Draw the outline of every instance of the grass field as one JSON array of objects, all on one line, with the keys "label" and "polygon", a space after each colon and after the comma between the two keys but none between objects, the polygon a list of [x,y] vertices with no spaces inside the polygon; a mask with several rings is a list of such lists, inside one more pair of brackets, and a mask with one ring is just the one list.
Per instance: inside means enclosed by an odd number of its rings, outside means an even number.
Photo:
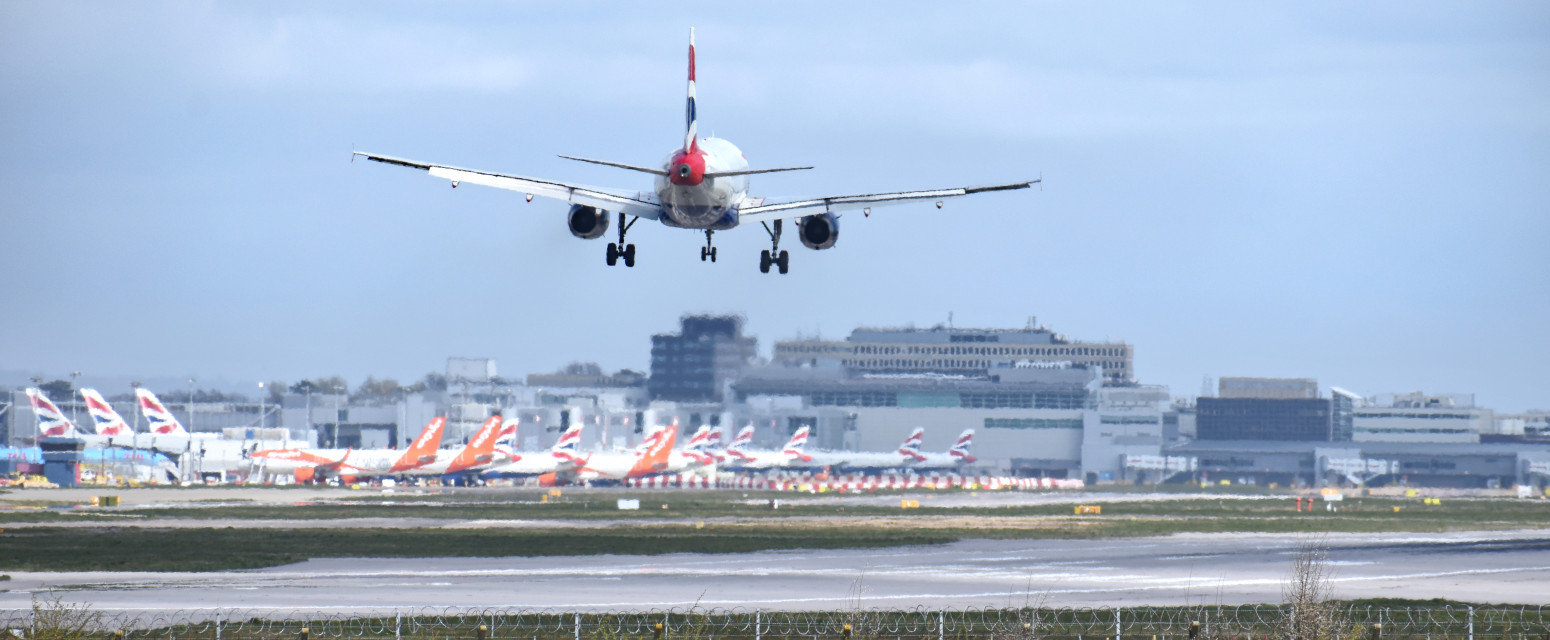
[{"label": "grass field", "polygon": [[[321,503],[275,504],[191,504],[155,508],[35,509],[0,512],[0,571],[127,570],[200,571],[274,566],[320,557],[544,556],[548,555],[710,553],[803,548],[860,548],[944,543],[967,538],[1012,539],[1124,537],[1191,532],[1249,532],[1304,533],[1485,530],[1550,527],[1550,503],[1530,500],[1452,500],[1428,506],[1415,499],[1366,498],[1344,501],[1339,512],[1295,512],[1291,499],[1227,499],[1143,500],[1104,503],[1102,516],[1075,516],[1070,504],[1023,504],[999,506],[929,506],[908,510],[833,496],[768,508],[768,498],[790,499],[793,494],[717,491],[577,492],[545,504],[536,492],[462,493],[456,495],[373,497]],[[641,499],[640,511],[617,511],[615,499]]]}]

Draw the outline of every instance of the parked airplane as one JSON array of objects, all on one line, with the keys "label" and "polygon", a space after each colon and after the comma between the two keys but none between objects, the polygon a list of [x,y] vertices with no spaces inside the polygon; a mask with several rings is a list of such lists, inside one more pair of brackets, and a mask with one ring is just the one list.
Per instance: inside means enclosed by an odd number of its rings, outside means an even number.
[{"label": "parked airplane", "polygon": [[971,463],[977,459],[970,454],[974,430],[970,428],[963,431],[954,444],[946,453],[921,453],[920,448],[920,440],[907,441],[905,446],[899,451],[909,458],[906,466],[910,469],[941,469],[956,468],[962,464]]},{"label": "parked airplane", "polygon": [[562,200],[571,204],[567,217],[568,230],[579,239],[596,239],[608,232],[611,211],[617,213],[618,241],[607,244],[606,261],[612,267],[621,257],[627,267],[635,266],[635,245],[626,243],[625,234],[639,219],[656,220],[667,226],[704,232],[707,244],[700,251],[702,261],[716,261],[713,233],[756,222],[764,226],[771,240],[771,248],[760,252],[760,271],[767,273],[773,264],[782,275],[789,270],[789,253],[780,249],[783,220],[797,219],[801,244],[815,250],[830,249],[837,242],[840,212],[859,209],[869,216],[871,207],[933,200],[940,209],[943,200],[987,192],[1030,188],[1041,179],[997,185],[829,197],[776,203],[748,195],[748,175],[809,169],[805,167],[750,169],[744,154],[729,141],[697,136],[696,76],[694,37],[691,29],[688,62],[687,130],[681,147],[674,150],[660,168],[566,156],[562,158],[655,175],[654,192],[626,195],[577,185],[514,175],[466,169],[363,152],[352,152],[355,157],[427,171],[431,176],[449,180],[452,187],[470,183],[525,193],[529,202],[535,196]]},{"label": "parked airplane", "polygon": [[571,424],[552,447],[545,451],[525,454],[519,453],[514,461],[498,465],[493,465],[482,473],[484,478],[540,476],[548,474],[563,474],[574,470],[584,461],[579,452],[583,426],[580,422]]},{"label": "parked airplane", "polygon": [[[793,460],[798,459],[802,454],[810,433],[810,427],[804,426],[796,431],[791,438],[780,451],[747,450],[742,446],[730,447],[726,451],[730,467],[747,470],[772,469],[785,467]],[[744,427],[751,441],[751,427]],[[743,440],[741,433],[737,440]]]},{"label": "parked airplane", "polygon": [[306,482],[332,476],[352,478],[404,474],[435,462],[445,425],[445,417],[436,417],[431,420],[411,444],[403,450],[385,449],[273,449],[256,451],[249,455],[256,474],[293,474],[297,482]]},{"label": "parked airplane", "polygon": [[405,471],[403,475],[416,476],[432,476],[461,475],[482,470],[492,465],[509,461],[509,458],[495,450],[495,443],[503,421],[501,415],[497,414],[487,419],[467,444],[456,450],[440,450],[433,461]]},{"label": "parked airplane", "polygon": [[662,473],[668,469],[670,455],[677,439],[677,426],[666,426],[652,433],[633,451],[624,453],[602,452],[587,456],[576,473],[577,479],[591,481],[615,481],[631,478],[648,476]]},{"label": "parked airplane", "polygon": [[297,483],[305,483],[323,479],[330,475],[337,476],[347,475],[343,472],[344,466],[353,450],[347,449],[343,451],[331,450],[285,449],[271,449],[253,452],[250,457],[254,462],[254,473],[261,475],[292,475]]},{"label": "parked airplane", "polygon": [[853,470],[874,471],[907,467],[911,458],[910,451],[918,452],[923,436],[924,429],[916,426],[897,450],[890,452],[827,452],[844,459],[838,466],[845,469]]},{"label": "parked airplane", "polygon": [[149,423],[149,432],[157,435],[186,437],[190,434],[152,392],[144,388],[135,388],[142,414],[146,416]]},{"label": "parked airplane", "polygon": [[37,419],[37,434],[38,438],[49,437],[76,438],[86,434],[77,428],[73,422],[50,400],[42,390],[35,388],[29,388],[25,390],[32,408]]}]

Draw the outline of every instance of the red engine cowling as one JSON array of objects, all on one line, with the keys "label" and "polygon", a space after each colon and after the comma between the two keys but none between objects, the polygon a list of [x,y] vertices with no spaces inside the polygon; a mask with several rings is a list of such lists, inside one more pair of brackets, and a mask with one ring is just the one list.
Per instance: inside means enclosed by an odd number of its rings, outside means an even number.
[{"label": "red engine cowling", "polygon": [[567,221],[570,232],[576,237],[584,239],[594,239],[602,236],[609,229],[609,212],[592,207],[580,205],[573,205],[568,213]]}]

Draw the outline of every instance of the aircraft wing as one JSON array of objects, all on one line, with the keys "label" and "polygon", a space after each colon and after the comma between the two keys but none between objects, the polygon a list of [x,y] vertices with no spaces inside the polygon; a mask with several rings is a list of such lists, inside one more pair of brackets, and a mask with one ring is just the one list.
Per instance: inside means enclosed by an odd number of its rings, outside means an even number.
[{"label": "aircraft wing", "polygon": [[662,210],[660,205],[654,202],[619,195],[581,186],[526,177],[446,166],[363,152],[353,152],[352,157],[359,156],[374,161],[428,171],[431,176],[450,180],[454,186],[464,183],[475,184],[524,193],[529,195],[560,200],[571,203],[653,220],[660,217]]},{"label": "aircraft wing", "polygon": [[769,204],[760,203],[754,206],[744,206],[739,209],[739,223],[761,222],[801,217],[811,215],[920,201],[936,201],[987,192],[1022,189],[1041,183],[1041,178],[1018,183],[980,187],[971,187],[831,197]]}]

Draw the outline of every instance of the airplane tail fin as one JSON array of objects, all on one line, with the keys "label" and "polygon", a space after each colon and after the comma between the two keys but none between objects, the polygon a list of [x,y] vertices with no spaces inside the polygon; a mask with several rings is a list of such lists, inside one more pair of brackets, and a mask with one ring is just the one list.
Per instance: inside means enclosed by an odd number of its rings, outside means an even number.
[{"label": "airplane tail fin", "polygon": [[86,403],[90,415],[95,423],[96,431],[99,435],[111,436],[128,435],[133,433],[132,429],[112,407],[100,393],[93,389],[83,388],[80,393]]},{"label": "airplane tail fin", "polygon": [[77,437],[81,435],[74,425],[40,389],[30,388],[25,390],[38,421],[38,437]]},{"label": "airplane tail fin", "polygon": [[736,435],[726,448],[730,451],[741,451],[752,443],[755,428],[751,425],[742,428]]},{"label": "airplane tail fin", "polygon": [[803,450],[808,440],[810,433],[810,427],[804,426],[794,433],[792,437],[785,446],[781,452],[793,455],[799,455]]},{"label": "airplane tail fin", "polygon": [[579,423],[575,423],[566,429],[551,448],[551,453],[563,455],[567,457],[574,457],[578,455],[580,451],[580,445],[583,425]]},{"label": "airplane tail fin", "polygon": [[440,445],[446,420],[443,416],[432,419],[392,467],[390,472],[395,473],[423,466],[436,460],[436,453]]},{"label": "airplane tail fin", "polygon": [[691,27],[688,57],[688,77],[686,115],[686,135],[683,149],[684,153],[692,153],[697,147],[697,126],[696,97],[694,29]]},{"label": "airplane tail fin", "polygon": [[972,444],[972,440],[974,433],[974,429],[970,428],[961,433],[955,444],[949,451],[949,456],[958,461],[969,463],[976,461],[975,457],[971,455],[970,451]]},{"label": "airplane tail fin", "polygon": [[690,438],[685,448],[686,451],[701,451],[709,447],[711,428],[708,426],[701,426]]},{"label": "airplane tail fin", "polygon": [[188,432],[166,408],[152,392],[144,388],[136,388],[136,392],[142,412],[149,421],[149,432],[157,435],[188,436]]},{"label": "airplane tail fin", "polygon": [[924,431],[922,427],[916,427],[901,445],[897,452],[907,460],[921,461],[925,459],[920,450]]},{"label": "airplane tail fin", "polygon": [[503,420],[502,416],[498,414],[492,416],[483,423],[472,439],[463,448],[448,466],[447,473],[454,473],[490,463],[494,460],[496,437]]}]

